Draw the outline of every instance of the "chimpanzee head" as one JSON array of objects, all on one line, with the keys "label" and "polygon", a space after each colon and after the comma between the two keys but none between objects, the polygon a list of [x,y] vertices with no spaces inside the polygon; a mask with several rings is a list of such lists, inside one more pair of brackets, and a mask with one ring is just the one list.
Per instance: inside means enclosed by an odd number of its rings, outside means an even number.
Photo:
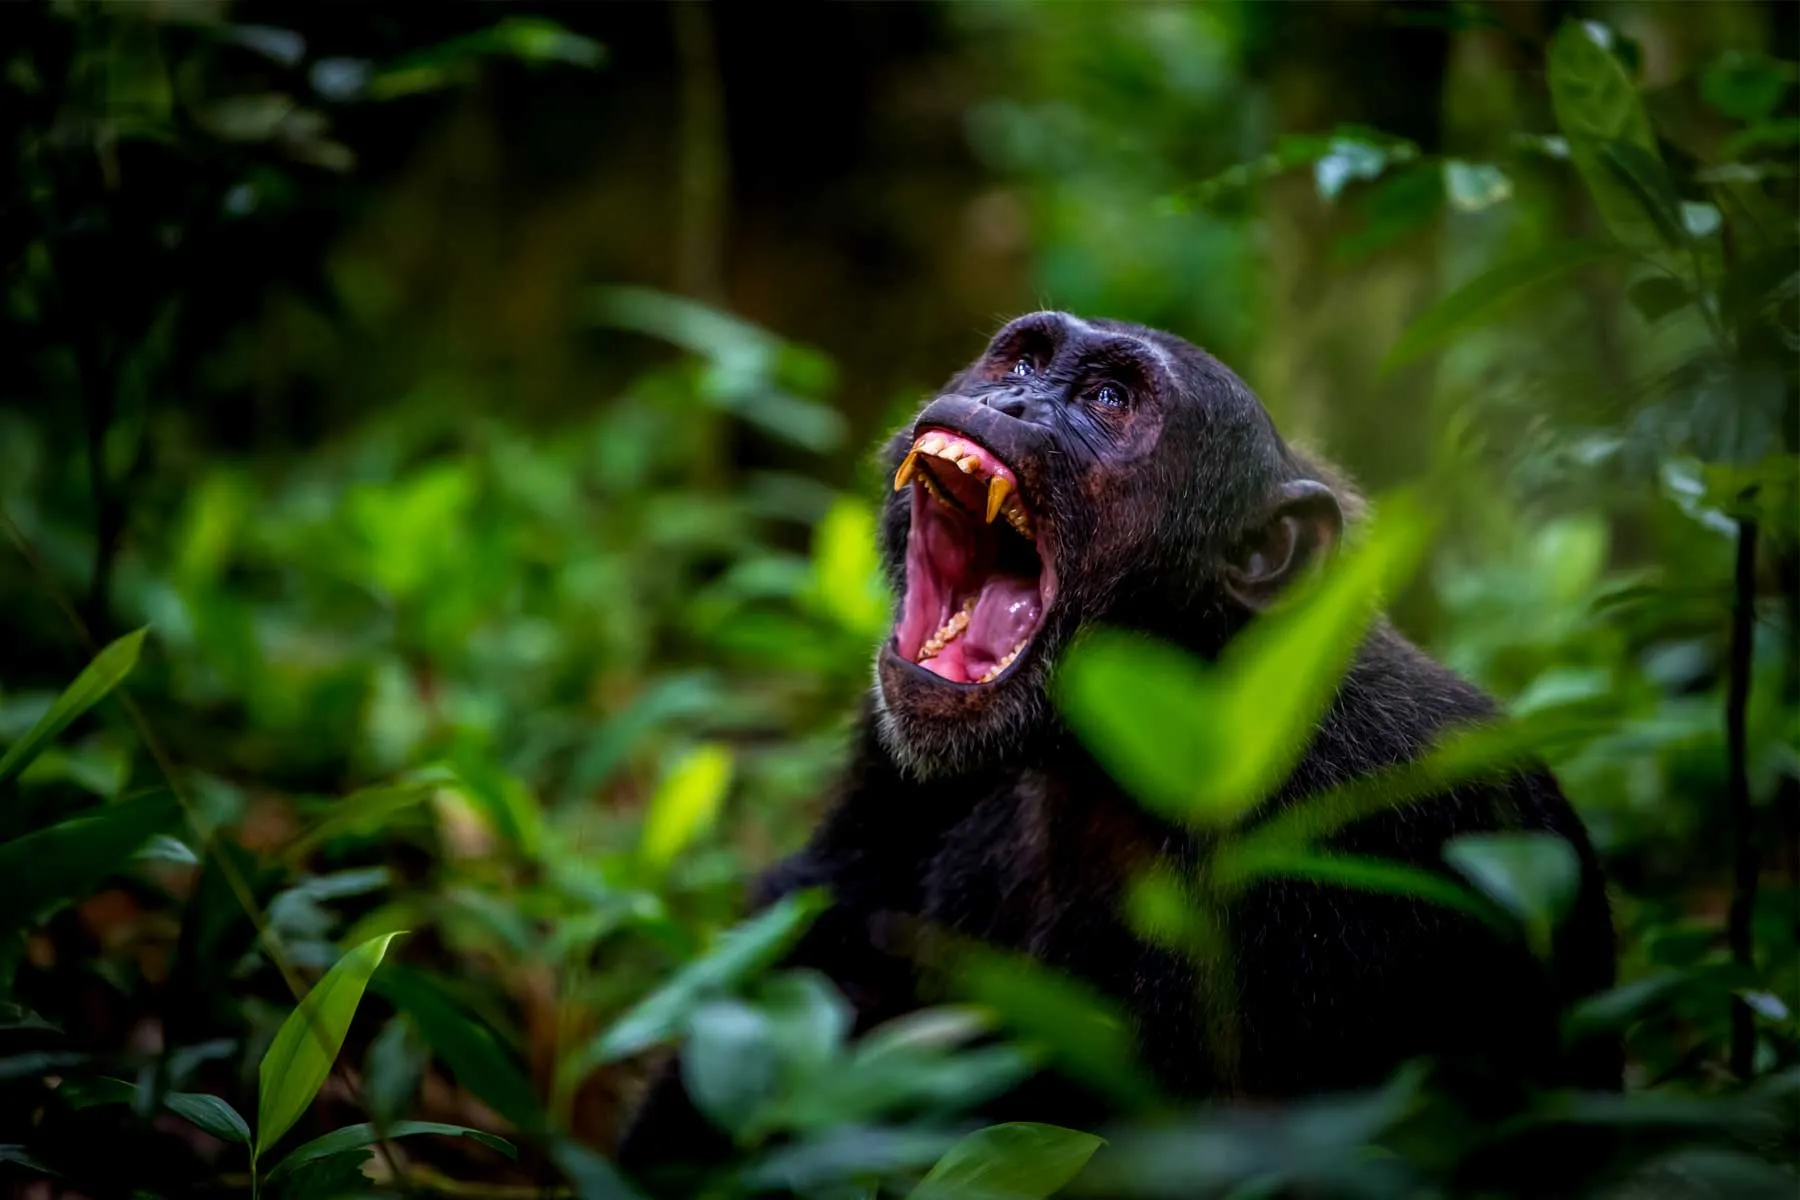
[{"label": "chimpanzee head", "polygon": [[1176,336],[1138,326],[1041,311],[1014,320],[887,445],[894,487],[883,521],[884,556],[899,603],[893,633],[876,655],[876,700],[884,742],[901,766],[920,777],[980,769],[1028,753],[1058,729],[1047,693],[1057,655],[1084,626],[1101,623],[1140,629],[1208,656],[1336,540],[1342,523],[1339,501],[1315,468],[1285,445],[1250,389],[1220,362]]}]

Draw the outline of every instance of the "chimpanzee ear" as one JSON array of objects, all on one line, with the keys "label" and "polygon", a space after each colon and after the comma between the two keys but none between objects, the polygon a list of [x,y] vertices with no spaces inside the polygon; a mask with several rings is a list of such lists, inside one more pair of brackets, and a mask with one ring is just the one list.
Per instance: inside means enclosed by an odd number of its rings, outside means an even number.
[{"label": "chimpanzee ear", "polygon": [[1278,489],[1263,523],[1242,542],[1226,567],[1226,590],[1242,606],[1256,613],[1267,607],[1312,564],[1325,558],[1338,543],[1344,518],[1337,498],[1328,486],[1310,479],[1287,482]]}]

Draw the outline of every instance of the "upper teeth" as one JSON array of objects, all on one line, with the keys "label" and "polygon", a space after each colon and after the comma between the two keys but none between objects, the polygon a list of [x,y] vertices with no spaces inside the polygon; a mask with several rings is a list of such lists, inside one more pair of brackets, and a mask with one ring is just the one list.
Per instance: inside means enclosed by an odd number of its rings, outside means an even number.
[{"label": "upper teeth", "polygon": [[[971,474],[982,464],[979,454],[964,453],[965,445],[938,431],[930,431],[919,438],[896,472],[894,487],[897,492],[916,478],[924,482],[929,493],[941,503],[950,503],[927,472],[919,472],[917,465],[918,456],[924,454],[954,463],[963,474]],[[985,520],[991,524],[996,516],[1003,515],[1023,537],[1034,537],[1029,516],[1014,490],[1013,483],[1007,476],[997,472],[989,478]]]}]

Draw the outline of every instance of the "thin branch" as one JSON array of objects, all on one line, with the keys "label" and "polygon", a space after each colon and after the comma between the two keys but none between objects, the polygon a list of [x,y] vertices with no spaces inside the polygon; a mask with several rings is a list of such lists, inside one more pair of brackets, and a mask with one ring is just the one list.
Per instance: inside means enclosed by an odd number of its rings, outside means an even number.
[{"label": "thin branch", "polygon": [[[1733,963],[1747,971],[1754,968],[1753,922],[1759,867],[1748,778],[1747,720],[1753,660],[1757,523],[1747,517],[1738,521],[1734,603],[1732,613],[1725,718],[1728,761],[1728,800],[1732,848],[1732,891],[1728,919],[1728,937]],[[1754,1013],[1742,997],[1733,995],[1731,1003],[1730,1066],[1739,1078],[1748,1079],[1753,1072],[1755,1044]]]}]

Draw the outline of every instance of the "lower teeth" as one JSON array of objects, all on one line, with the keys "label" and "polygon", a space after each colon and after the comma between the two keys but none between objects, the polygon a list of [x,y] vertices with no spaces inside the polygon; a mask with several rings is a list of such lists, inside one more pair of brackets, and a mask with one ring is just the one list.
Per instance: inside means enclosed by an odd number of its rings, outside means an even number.
[{"label": "lower teeth", "polygon": [[1012,664],[1025,647],[1030,638],[1028,634],[1016,646],[976,682],[984,684],[991,682],[995,679]]}]

